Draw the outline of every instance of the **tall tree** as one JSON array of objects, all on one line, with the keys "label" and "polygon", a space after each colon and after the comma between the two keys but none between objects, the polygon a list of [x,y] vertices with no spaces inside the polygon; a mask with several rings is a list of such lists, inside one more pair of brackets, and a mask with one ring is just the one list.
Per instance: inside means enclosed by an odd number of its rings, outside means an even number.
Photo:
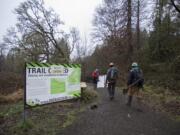
[{"label": "tall tree", "polygon": [[127,57],[129,62],[132,62],[133,49],[132,40],[132,1],[131,0],[127,0],[127,19],[128,17],[127,26],[127,37],[128,49],[128,53]]},{"label": "tall tree", "polygon": [[[18,16],[18,21],[19,23],[17,25],[19,31],[24,35],[22,36],[27,36],[32,33],[37,33],[41,35],[42,36],[47,47],[45,48],[49,48],[52,45],[57,49],[63,58],[65,55],[61,48],[58,45],[56,37],[58,33],[59,36],[58,27],[59,25],[63,24],[58,17],[58,15],[51,9],[46,9],[43,0],[28,0],[28,1],[21,3],[19,7],[15,9],[15,12]],[[49,61],[49,57],[47,54],[47,61]]]},{"label": "tall tree", "polygon": [[136,45],[137,43],[137,48],[139,51],[140,47],[140,0],[137,0],[137,21],[136,26],[137,38],[137,42]]},{"label": "tall tree", "polygon": [[[127,13],[126,9],[127,9],[124,5],[124,0],[104,0],[103,4],[99,6],[96,10],[94,19],[93,23],[94,27],[93,37],[96,39],[100,39],[100,40],[104,46],[108,46],[109,50],[107,51],[112,53],[109,56],[108,54],[109,60],[117,61],[119,63],[123,63],[127,61],[127,57],[124,55],[126,55],[128,51],[127,36]],[[114,59],[114,60],[112,59],[113,57]]]},{"label": "tall tree", "polygon": [[[67,43],[62,45],[62,47],[60,43],[61,39],[66,39],[67,37],[65,33],[63,31],[61,27],[64,23],[60,20],[58,16],[54,11],[53,9],[47,9],[45,5],[43,0],[28,0],[26,1],[21,3],[18,8],[15,9],[15,13],[17,16],[18,21],[15,28],[10,31],[8,35],[5,36],[4,41],[5,45],[11,44],[9,45],[17,46],[17,44],[20,49],[27,51],[27,53],[31,54],[32,56],[36,54],[37,55],[35,59],[38,61],[40,61],[42,57],[44,59],[41,60],[45,60],[50,63],[51,57],[54,53],[54,52],[58,52],[62,61],[64,62],[68,62],[70,57],[69,56],[73,49],[73,48],[74,47]],[[68,48],[69,49],[64,49],[64,48]]]},{"label": "tall tree", "polygon": [[122,1],[120,0],[104,0],[103,4],[96,9],[95,16],[93,22],[94,28],[93,37],[96,39],[103,41],[112,39],[116,39],[121,37],[124,36],[125,22],[124,18],[123,17],[124,13],[122,9],[121,10],[122,5]]}]

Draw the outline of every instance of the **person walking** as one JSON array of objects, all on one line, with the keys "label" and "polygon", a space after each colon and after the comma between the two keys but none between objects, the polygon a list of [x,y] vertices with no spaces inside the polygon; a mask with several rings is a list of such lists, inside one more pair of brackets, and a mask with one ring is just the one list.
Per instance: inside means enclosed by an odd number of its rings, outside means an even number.
[{"label": "person walking", "polygon": [[99,70],[97,69],[95,69],[92,74],[92,76],[94,87],[95,91],[97,88],[97,84],[99,80]]},{"label": "person walking", "polygon": [[131,106],[132,102],[133,96],[136,96],[139,106],[141,104],[142,94],[140,92],[141,87],[143,89],[144,80],[142,70],[141,70],[136,62],[133,62],[131,66],[131,69],[129,73],[127,85],[128,87],[128,100],[127,105],[130,106]]},{"label": "person walking", "polygon": [[108,93],[109,93],[110,100],[113,100],[114,98],[115,92],[115,88],[118,77],[118,69],[115,67],[113,62],[112,61],[109,65],[109,69],[107,71],[106,80],[105,87],[107,84],[108,89]]}]

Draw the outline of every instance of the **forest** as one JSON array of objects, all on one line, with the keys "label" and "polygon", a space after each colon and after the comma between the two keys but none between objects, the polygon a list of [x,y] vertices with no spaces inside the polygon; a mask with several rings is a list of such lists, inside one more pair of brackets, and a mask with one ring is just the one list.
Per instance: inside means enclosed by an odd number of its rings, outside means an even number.
[{"label": "forest", "polygon": [[143,71],[145,78],[145,82],[150,85],[159,86],[170,89],[174,92],[179,93],[180,85],[180,32],[180,0],[104,0],[103,3],[96,8],[93,19],[93,30],[91,34],[91,43],[96,47],[92,48],[91,45],[88,45],[86,39],[82,40],[78,29],[74,27],[67,32],[63,31],[63,26],[66,25],[52,8],[47,8],[43,0],[27,0],[19,5],[14,11],[17,18],[17,24],[13,27],[9,28],[3,38],[3,41],[0,45],[0,75],[1,73],[0,84],[2,93],[8,93],[18,88],[23,86],[24,62],[31,62],[64,63],[80,63],[82,66],[82,81],[90,81],[92,71],[97,68],[100,70],[101,74],[105,74],[107,70],[109,62],[114,62],[120,71],[119,85],[125,85],[128,71],[132,62],[138,62]]},{"label": "forest", "polygon": [[[117,135],[121,134],[126,135],[179,135],[180,131],[180,0],[104,0],[96,6],[93,16],[91,32],[83,37],[82,32],[76,27],[71,27],[67,29],[67,24],[55,10],[46,3],[49,0],[23,0],[13,11],[17,21],[15,25],[7,29],[0,44],[0,135],[61,135]],[[144,86],[138,87],[132,83],[127,85],[128,75],[134,62],[137,62],[139,67],[143,72]],[[111,71],[119,71],[114,82],[104,79],[111,62]],[[93,79],[93,71],[99,71],[100,75],[96,79],[96,85],[92,85]],[[103,87],[98,87],[97,83],[102,82]],[[86,0],[85,4],[90,4],[91,0]],[[66,0],[56,0],[56,4],[61,1],[65,2]],[[72,0],[69,0],[71,4],[75,7]],[[77,0],[76,2],[82,3],[82,0]],[[86,5],[82,4],[82,8]],[[8,5],[7,0],[4,0]]]}]

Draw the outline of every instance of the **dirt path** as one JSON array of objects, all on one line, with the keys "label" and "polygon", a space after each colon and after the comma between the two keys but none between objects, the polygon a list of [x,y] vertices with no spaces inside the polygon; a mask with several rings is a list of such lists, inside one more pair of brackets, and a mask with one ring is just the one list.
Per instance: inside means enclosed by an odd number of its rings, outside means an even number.
[{"label": "dirt path", "polygon": [[89,109],[79,115],[78,119],[74,122],[74,124],[68,127],[59,133],[59,135],[180,135],[180,123],[174,122],[162,114],[160,113],[155,112],[151,109],[144,105],[143,108],[143,112],[138,112],[137,110],[137,106],[134,102],[133,107],[130,108],[125,105],[125,97],[121,94],[116,91],[116,96],[114,101],[110,101],[108,98],[107,91],[104,89],[98,89],[99,97],[100,97],[100,101],[98,104],[98,108],[93,110]]}]

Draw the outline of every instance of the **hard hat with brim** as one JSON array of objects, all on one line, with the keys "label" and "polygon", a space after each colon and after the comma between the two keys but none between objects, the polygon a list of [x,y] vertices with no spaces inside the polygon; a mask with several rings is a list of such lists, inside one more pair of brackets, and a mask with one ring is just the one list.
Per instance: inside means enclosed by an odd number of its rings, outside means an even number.
[{"label": "hard hat with brim", "polygon": [[135,62],[133,62],[132,65],[132,67],[138,67],[138,64]]},{"label": "hard hat with brim", "polygon": [[113,66],[114,66],[114,63],[112,62],[108,65]]}]

